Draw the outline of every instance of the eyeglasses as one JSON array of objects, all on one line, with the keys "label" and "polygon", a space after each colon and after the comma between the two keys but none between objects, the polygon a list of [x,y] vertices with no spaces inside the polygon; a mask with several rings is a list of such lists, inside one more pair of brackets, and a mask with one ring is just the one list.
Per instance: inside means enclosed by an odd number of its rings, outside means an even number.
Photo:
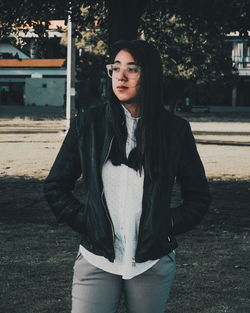
[{"label": "eyeglasses", "polygon": [[138,78],[141,70],[141,68],[140,66],[135,64],[131,64],[126,66],[121,66],[117,64],[108,64],[107,66],[106,64],[107,73],[110,78],[114,78],[118,77],[121,71],[122,70],[123,70],[126,76],[130,79],[134,79]]}]

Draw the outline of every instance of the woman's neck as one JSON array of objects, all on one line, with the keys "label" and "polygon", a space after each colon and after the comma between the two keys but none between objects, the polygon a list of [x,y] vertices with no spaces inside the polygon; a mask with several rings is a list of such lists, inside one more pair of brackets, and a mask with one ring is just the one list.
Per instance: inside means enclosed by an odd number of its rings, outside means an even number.
[{"label": "woman's neck", "polygon": [[124,107],[130,112],[131,116],[136,118],[136,116],[137,118],[139,114],[137,106],[134,104],[123,103]]}]

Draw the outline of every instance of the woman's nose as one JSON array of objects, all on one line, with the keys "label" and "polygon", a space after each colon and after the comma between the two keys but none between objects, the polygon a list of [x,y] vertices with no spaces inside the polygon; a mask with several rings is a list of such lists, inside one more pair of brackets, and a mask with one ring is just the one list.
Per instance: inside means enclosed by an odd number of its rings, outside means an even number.
[{"label": "woman's nose", "polygon": [[128,78],[126,74],[126,71],[124,69],[120,69],[120,70],[117,74],[117,79],[120,80],[127,80]]}]

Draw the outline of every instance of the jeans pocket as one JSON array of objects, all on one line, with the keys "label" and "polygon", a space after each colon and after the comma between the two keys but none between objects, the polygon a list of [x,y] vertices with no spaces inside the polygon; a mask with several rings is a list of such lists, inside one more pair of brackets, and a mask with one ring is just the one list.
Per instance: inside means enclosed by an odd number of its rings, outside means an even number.
[{"label": "jeans pocket", "polygon": [[81,262],[80,262],[83,258],[83,256],[81,252],[80,253],[80,248],[75,259],[73,267],[74,272],[75,272],[77,267],[79,267]]},{"label": "jeans pocket", "polygon": [[150,269],[155,275],[164,277],[170,273],[175,273],[176,265],[174,255],[173,256],[171,252],[169,255],[166,255],[160,258],[158,262],[152,267]]},{"label": "jeans pocket", "polygon": [[173,251],[166,256],[168,257],[170,261],[175,263],[175,252]]},{"label": "jeans pocket", "polygon": [[75,262],[77,262],[80,258],[81,260],[82,255],[80,249],[80,247],[75,258]]}]

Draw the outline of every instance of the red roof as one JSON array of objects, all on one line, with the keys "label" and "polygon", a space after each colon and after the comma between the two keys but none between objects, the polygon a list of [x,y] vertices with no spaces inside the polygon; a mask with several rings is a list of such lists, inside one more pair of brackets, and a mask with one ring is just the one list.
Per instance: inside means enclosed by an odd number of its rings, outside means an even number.
[{"label": "red roof", "polygon": [[3,67],[62,67],[65,62],[65,59],[21,59],[0,59],[0,68]]}]

